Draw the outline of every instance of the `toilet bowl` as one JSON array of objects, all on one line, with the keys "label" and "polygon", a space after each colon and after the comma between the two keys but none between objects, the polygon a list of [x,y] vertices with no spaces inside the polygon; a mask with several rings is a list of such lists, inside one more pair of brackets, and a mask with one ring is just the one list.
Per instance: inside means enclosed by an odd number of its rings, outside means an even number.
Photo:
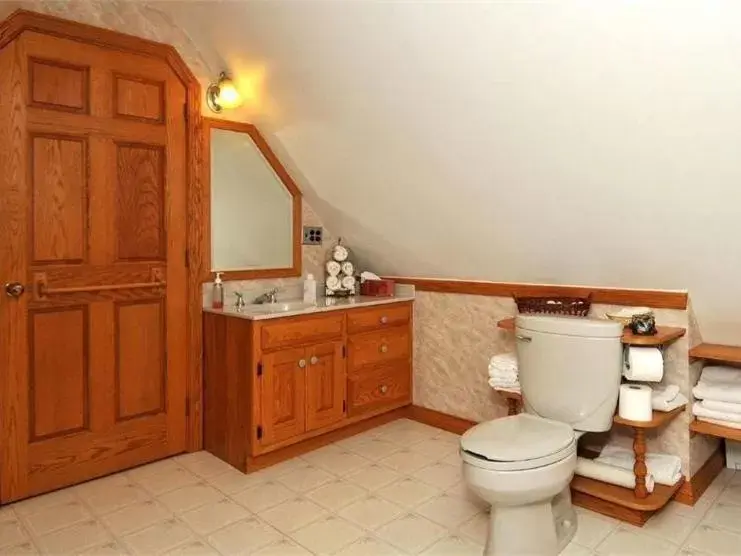
[{"label": "toilet bowl", "polygon": [[479,424],[470,430],[461,438],[461,453],[464,479],[472,491],[491,505],[490,520],[484,555],[509,555],[547,556],[557,554],[570,540],[576,530],[576,516],[570,503],[569,485],[576,466],[576,435],[569,425],[525,414]]}]

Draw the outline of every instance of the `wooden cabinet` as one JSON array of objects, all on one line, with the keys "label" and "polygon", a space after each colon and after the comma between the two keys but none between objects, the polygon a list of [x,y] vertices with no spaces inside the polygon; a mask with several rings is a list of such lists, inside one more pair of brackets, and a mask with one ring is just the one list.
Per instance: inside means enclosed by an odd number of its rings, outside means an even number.
[{"label": "wooden cabinet", "polygon": [[204,445],[206,449],[238,468],[247,471],[260,456],[411,403],[412,367],[412,302],[395,302],[381,306],[352,308],[316,314],[258,320],[250,320],[223,313],[204,313],[205,352],[204,385]]}]

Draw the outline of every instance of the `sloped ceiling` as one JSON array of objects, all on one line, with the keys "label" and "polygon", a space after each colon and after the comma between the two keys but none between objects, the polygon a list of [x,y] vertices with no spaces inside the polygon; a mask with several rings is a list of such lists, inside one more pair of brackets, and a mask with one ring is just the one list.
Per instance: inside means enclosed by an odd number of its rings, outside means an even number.
[{"label": "sloped ceiling", "polygon": [[738,342],[741,335],[741,217],[741,33],[741,4],[732,0],[628,2],[408,2],[285,0],[239,2],[213,0],[180,2],[25,2],[25,6],[174,43],[204,83],[223,67],[232,70],[249,101],[230,117],[256,122],[289,165],[325,225],[344,237],[379,273],[644,288],[689,289],[706,340]]}]

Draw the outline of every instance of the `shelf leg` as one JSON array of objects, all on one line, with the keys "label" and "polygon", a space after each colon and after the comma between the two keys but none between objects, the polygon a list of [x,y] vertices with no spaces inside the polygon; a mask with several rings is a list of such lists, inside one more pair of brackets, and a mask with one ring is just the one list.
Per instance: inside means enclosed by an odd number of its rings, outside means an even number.
[{"label": "shelf leg", "polygon": [[634,437],[633,448],[635,457],[635,461],[633,470],[635,475],[635,494],[636,498],[645,498],[649,495],[646,486],[646,481],[647,467],[645,461],[646,448],[645,431],[640,428],[634,428]]}]

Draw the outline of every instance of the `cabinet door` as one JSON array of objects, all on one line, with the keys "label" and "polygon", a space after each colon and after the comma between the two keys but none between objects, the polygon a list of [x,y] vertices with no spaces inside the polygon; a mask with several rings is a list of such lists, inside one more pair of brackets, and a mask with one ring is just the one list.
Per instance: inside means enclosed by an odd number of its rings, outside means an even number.
[{"label": "cabinet door", "polygon": [[302,434],[306,429],[306,415],[305,404],[306,384],[305,380],[308,363],[305,348],[283,350],[263,355],[263,374],[261,378],[261,418],[262,435],[261,444],[267,445],[282,441]]},{"label": "cabinet door", "polygon": [[307,430],[315,430],[344,419],[345,413],[346,376],[341,342],[329,342],[318,344],[307,348],[308,363],[306,377],[307,382],[306,419]]}]

